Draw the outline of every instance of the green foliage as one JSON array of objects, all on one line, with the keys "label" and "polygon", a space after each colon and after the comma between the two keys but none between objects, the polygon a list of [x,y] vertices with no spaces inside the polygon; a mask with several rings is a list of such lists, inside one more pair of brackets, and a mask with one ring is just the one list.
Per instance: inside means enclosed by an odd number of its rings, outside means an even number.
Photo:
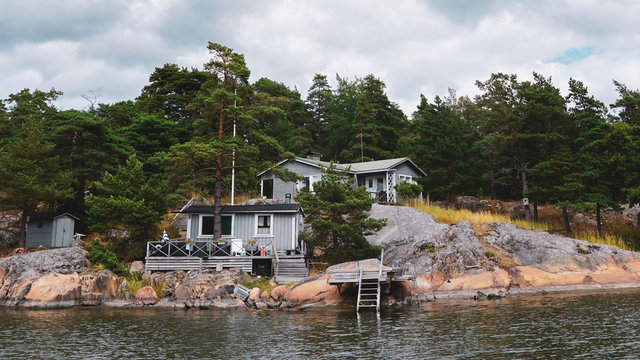
[{"label": "green foliage", "polygon": [[105,268],[111,271],[119,276],[127,277],[131,276],[126,266],[122,265],[118,260],[116,254],[99,243],[98,240],[94,240],[92,244],[85,248],[88,252],[85,257],[94,265],[101,265]]},{"label": "green foliage", "polygon": [[307,191],[298,192],[295,199],[305,211],[305,222],[310,225],[312,230],[310,234],[304,234],[302,239],[312,246],[324,248],[326,254],[340,260],[358,260],[372,255],[375,251],[366,240],[365,236],[373,234],[379,230],[385,225],[386,221],[369,218],[367,213],[371,208],[373,200],[363,187],[353,187],[348,176],[332,167],[323,172],[322,180],[314,184],[314,194]]},{"label": "green foliage", "polygon": [[428,176],[420,181],[432,198],[447,200],[452,199],[459,194],[477,194],[479,186],[480,170],[478,166],[480,162],[473,147],[476,139],[470,123],[453,110],[451,106],[437,97],[434,104],[430,104],[425,97],[421,95],[421,102],[401,142],[401,153],[417,160],[417,165],[423,169],[428,169]]},{"label": "green foliage", "polygon": [[417,184],[413,184],[406,182],[401,182],[393,186],[399,196],[403,199],[412,199],[418,197],[422,191],[422,186]]},{"label": "green foliage", "polygon": [[496,254],[494,252],[490,251],[485,251],[484,254],[487,258],[495,258],[496,256]]},{"label": "green foliage", "polygon": [[266,291],[270,292],[274,287],[274,286],[270,284],[269,279],[270,278],[264,277],[256,277],[242,283],[242,285],[250,289],[257,287],[260,289],[260,292]]},{"label": "green foliage", "polygon": [[115,175],[106,172],[102,182],[96,183],[94,192],[86,197],[90,230],[108,234],[114,229],[125,230],[130,234],[126,239],[124,251],[133,257],[141,257],[145,242],[158,237],[157,224],[166,210],[165,199],[166,189],[164,184],[158,177],[146,177],[142,169],[142,163],[137,160],[136,156],[132,155],[127,161],[125,166],[119,167]]}]

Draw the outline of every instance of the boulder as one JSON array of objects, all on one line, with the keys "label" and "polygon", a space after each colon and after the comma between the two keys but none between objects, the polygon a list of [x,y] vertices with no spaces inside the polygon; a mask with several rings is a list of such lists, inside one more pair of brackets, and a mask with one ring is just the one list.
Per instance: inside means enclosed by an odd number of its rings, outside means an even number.
[{"label": "boulder", "polygon": [[103,300],[123,299],[123,294],[121,290],[123,279],[108,270],[102,270],[98,272],[86,273],[79,274],[80,282],[82,286],[82,293],[99,293],[103,294]]},{"label": "boulder", "polygon": [[273,300],[278,301],[283,300],[284,296],[288,290],[289,287],[286,285],[279,285],[272,289],[270,295]]},{"label": "boulder", "polygon": [[256,301],[259,300],[260,296],[260,289],[257,287],[253,287],[255,288],[252,288],[249,294],[248,300]]},{"label": "boulder", "polygon": [[134,261],[130,264],[129,269],[129,271],[132,272],[143,272],[145,271],[145,267],[144,262],[140,261]]},{"label": "boulder", "polygon": [[135,295],[136,303],[144,305],[152,305],[158,302],[158,297],[154,289],[150,286],[144,286],[137,291]]},{"label": "boulder", "polygon": [[37,279],[31,286],[28,293],[24,296],[25,304],[20,304],[27,307],[50,308],[69,307],[77,304],[81,297],[81,286],[79,277],[77,273],[69,274],[61,274],[51,273]]},{"label": "boulder", "polygon": [[329,284],[328,281],[331,275],[326,274],[322,275],[318,275],[307,278],[296,283],[291,288],[286,294],[284,299],[287,307],[311,304],[317,304],[328,305],[339,304],[345,300],[340,294],[336,285]]},{"label": "boulder", "polygon": [[264,302],[266,302],[268,301],[270,297],[269,292],[265,290],[260,295],[260,300]]},{"label": "boulder", "polygon": [[[229,299],[232,297],[229,295],[233,293],[233,286],[231,285],[222,285],[220,286],[215,288],[211,288],[206,291],[204,295],[205,299],[210,300],[218,300]],[[229,290],[229,287],[231,287],[231,290]]]}]

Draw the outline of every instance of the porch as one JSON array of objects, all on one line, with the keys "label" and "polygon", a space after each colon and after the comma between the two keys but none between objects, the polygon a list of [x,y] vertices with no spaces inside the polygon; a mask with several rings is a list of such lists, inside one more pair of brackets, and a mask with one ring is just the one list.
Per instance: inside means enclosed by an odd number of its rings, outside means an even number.
[{"label": "porch", "polygon": [[272,238],[263,238],[244,242],[240,239],[229,239],[225,241],[198,240],[194,241],[179,240],[161,241],[151,241],[147,243],[145,262],[145,269],[150,271],[193,270],[214,269],[218,271],[231,268],[239,268],[243,271],[253,275],[276,276],[276,281],[283,280],[291,281],[308,276],[308,271],[304,255],[291,250],[278,250]]}]

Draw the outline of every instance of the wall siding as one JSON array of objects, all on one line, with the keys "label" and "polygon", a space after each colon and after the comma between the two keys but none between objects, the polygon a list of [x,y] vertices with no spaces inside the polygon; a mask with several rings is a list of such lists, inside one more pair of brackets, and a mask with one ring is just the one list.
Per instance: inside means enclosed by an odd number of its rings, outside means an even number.
[{"label": "wall siding", "polygon": [[[26,236],[26,246],[30,248],[36,248],[40,246],[50,248],[52,243],[53,220],[45,220],[39,221],[35,221],[30,221],[28,225],[28,230]],[[43,228],[37,228],[38,222],[43,222]]]},{"label": "wall siding", "polygon": [[295,249],[295,246],[292,246],[292,222],[295,221],[293,214],[274,214],[273,219],[273,227],[274,241],[278,250],[291,250]]},{"label": "wall siding", "polygon": [[191,234],[187,236],[193,239],[197,239],[199,231],[199,215],[197,214],[192,214],[191,217],[191,226],[190,231],[191,229]]},{"label": "wall siding", "polygon": [[399,180],[398,175],[409,175],[413,177],[414,179],[420,177],[422,177],[422,174],[420,173],[411,166],[408,162],[405,162],[396,167],[396,184]]},{"label": "wall siding", "polygon": [[234,238],[243,239],[243,244],[246,245],[248,240],[254,236],[255,220],[255,214],[251,213],[249,214],[235,214],[234,223],[234,229],[233,234]]},{"label": "wall siding", "polygon": [[[273,187],[273,198],[276,199],[284,200],[287,193],[291,194],[293,200],[297,192],[297,184],[293,182],[286,182],[274,176],[270,170],[260,177],[261,180],[269,179],[273,179],[274,182]],[[321,175],[322,173],[321,169],[313,166],[294,161],[288,161],[279,166],[297,174],[302,176],[317,175]]]}]

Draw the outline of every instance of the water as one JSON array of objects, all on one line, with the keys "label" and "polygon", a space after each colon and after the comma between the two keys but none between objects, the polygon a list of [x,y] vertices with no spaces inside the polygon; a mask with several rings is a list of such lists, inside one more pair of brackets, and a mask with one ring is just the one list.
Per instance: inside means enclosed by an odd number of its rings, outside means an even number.
[{"label": "water", "polygon": [[640,289],[617,291],[526,296],[487,301],[455,301],[427,303],[416,306],[383,310],[379,317],[369,312],[357,316],[353,308],[294,311],[202,310],[162,310],[107,308],[79,308],[41,311],[0,309],[0,358],[91,359],[157,359],[161,358],[182,359],[208,358],[215,359],[294,359],[303,358],[326,359],[373,359],[479,358],[498,359],[534,358],[549,359],[586,358],[622,358],[635,359],[640,357]]}]

